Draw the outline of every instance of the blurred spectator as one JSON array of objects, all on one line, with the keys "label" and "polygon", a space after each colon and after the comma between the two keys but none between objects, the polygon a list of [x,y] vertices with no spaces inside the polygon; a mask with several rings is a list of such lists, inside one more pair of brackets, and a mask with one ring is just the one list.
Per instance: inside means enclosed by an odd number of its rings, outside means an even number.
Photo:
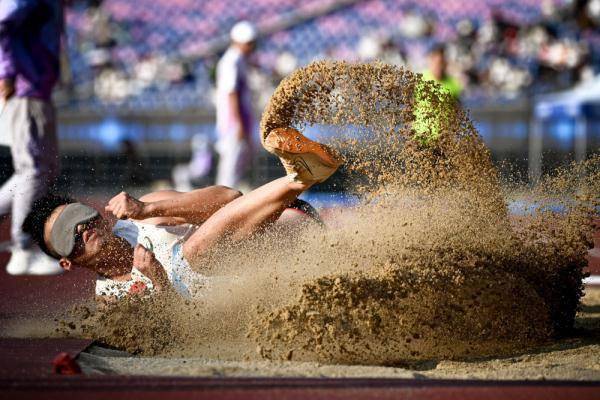
[{"label": "blurred spectator", "polygon": [[102,1],[97,2],[93,2],[88,10],[89,22],[89,30],[88,34],[91,41],[88,45],[85,51],[85,57],[89,65],[96,70],[101,70],[104,68],[109,67],[113,64],[111,50],[118,44],[114,36],[116,26],[113,22],[109,14],[101,7]]},{"label": "blurred spectator", "polygon": [[428,35],[432,33],[434,27],[432,21],[424,16],[416,7],[415,9],[409,10],[404,17],[400,26],[401,32],[405,37],[410,38],[419,38]]},{"label": "blurred spectator", "polygon": [[190,63],[181,61],[170,61],[165,66],[165,77],[168,82],[172,85],[191,83],[195,82],[195,77],[192,72],[192,69]]},{"label": "blurred spectator", "polygon": [[220,157],[217,173],[216,184],[234,188],[238,188],[251,162],[252,146],[251,134],[253,125],[251,95],[248,84],[247,57],[254,51],[257,32],[255,26],[245,20],[235,24],[230,33],[231,44],[217,65],[216,128],[218,139],[216,147]]},{"label": "blurred spectator", "polygon": [[104,100],[112,102],[118,102],[128,97],[131,93],[131,84],[124,71],[112,68],[108,68],[101,71],[98,75],[94,83],[94,91],[97,97]]},{"label": "blurred spectator", "polygon": [[428,53],[428,69],[423,74],[423,79],[435,81],[439,83],[445,91],[449,93],[454,98],[458,100],[462,91],[462,87],[458,80],[452,76],[449,75],[447,69],[448,64],[446,59],[445,50],[442,45],[437,45]]},{"label": "blurred spectator", "polygon": [[388,38],[389,39],[383,41],[379,58],[382,61],[394,65],[407,67],[407,61],[406,54],[403,48],[398,45],[396,45],[392,39]]},{"label": "blurred spectator", "polygon": [[51,99],[52,90],[60,75],[60,45],[63,22],[62,2],[54,0],[0,0],[0,119],[0,135],[6,135],[10,146],[15,174],[0,188],[0,216],[11,213],[12,256],[7,266],[7,272],[14,275],[29,274],[41,275],[56,274],[62,272],[56,261],[47,256],[31,243],[30,237],[23,233],[21,226],[36,198],[43,196],[59,172],[55,112]]},{"label": "blurred spectator", "polygon": [[141,59],[133,68],[134,74],[135,79],[139,89],[142,90],[151,87],[155,84],[159,74],[161,61],[158,57],[150,56],[146,56]]},{"label": "blurred spectator", "polygon": [[365,62],[372,61],[378,58],[382,51],[381,41],[377,36],[371,35],[364,35],[360,40],[357,47],[357,53],[360,60]]},{"label": "blurred spectator", "polygon": [[294,71],[298,66],[298,61],[296,57],[290,52],[285,51],[279,54],[276,61],[275,66],[275,71],[280,78],[285,77]]}]

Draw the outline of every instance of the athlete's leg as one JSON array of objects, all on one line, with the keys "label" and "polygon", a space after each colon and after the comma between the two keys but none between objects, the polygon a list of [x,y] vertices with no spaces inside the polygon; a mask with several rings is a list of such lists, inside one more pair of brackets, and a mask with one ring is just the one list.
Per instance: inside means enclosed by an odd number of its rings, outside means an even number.
[{"label": "athlete's leg", "polygon": [[265,142],[265,149],[279,156],[289,176],[269,183],[231,202],[214,214],[184,243],[183,254],[189,262],[202,256],[216,245],[224,241],[237,242],[248,238],[278,219],[287,206],[294,202],[301,193],[316,183],[323,181],[333,174],[343,162],[330,148],[305,138],[299,131],[288,129],[273,130]]},{"label": "athlete's leg", "polygon": [[266,184],[247,194],[236,199],[219,210],[208,219],[183,245],[184,255],[189,262],[204,254],[208,249],[225,240],[236,242],[246,239],[278,219],[283,211],[304,191],[308,189],[313,183],[292,182],[289,178],[285,177]]}]

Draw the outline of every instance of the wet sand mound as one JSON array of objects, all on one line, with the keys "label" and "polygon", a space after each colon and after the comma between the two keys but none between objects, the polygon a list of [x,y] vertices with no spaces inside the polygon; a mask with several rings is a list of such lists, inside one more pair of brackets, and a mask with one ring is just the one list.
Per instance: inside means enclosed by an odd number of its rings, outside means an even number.
[{"label": "wet sand mound", "polygon": [[374,365],[395,365],[412,360],[468,357],[506,354],[532,345],[548,337],[548,316],[542,300],[523,280],[509,274],[495,273],[481,268],[465,270],[455,269],[453,276],[435,271],[424,272],[391,266],[389,270],[368,277],[360,274],[321,278],[304,286],[297,303],[270,313],[255,325],[256,339],[261,345],[259,354],[268,359],[289,359],[327,363]]},{"label": "wet sand mound", "polygon": [[[460,206],[465,203],[455,191],[452,199],[411,200],[411,204],[363,206],[363,215],[354,216],[351,225],[331,233],[321,246],[313,262],[318,262],[322,276],[298,282],[298,289],[278,307],[268,308],[251,322],[254,341],[260,344],[260,353],[264,358],[356,364],[392,365],[411,360],[469,357],[506,354],[536,345],[571,327],[580,293],[583,255],[578,262],[554,264],[559,257],[551,257],[555,247],[562,249],[571,244],[566,241],[547,242],[542,246],[515,232],[510,224],[491,224],[480,213],[469,214]],[[564,257],[571,249],[559,253]]]}]

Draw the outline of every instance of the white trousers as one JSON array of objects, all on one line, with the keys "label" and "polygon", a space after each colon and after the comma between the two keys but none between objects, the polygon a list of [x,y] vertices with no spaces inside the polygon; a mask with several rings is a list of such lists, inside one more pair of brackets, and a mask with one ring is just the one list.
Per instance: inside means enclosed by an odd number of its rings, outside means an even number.
[{"label": "white trousers", "polygon": [[59,171],[58,147],[57,143],[55,110],[51,102],[28,98],[12,97],[7,103],[0,117],[0,133],[10,144],[14,174],[0,187],[0,216],[11,213],[11,239],[15,247],[24,248],[30,245],[30,238],[22,232],[21,226],[35,200],[46,193],[47,189],[57,176]]},{"label": "white trousers", "polygon": [[252,153],[251,148],[245,140],[238,140],[235,136],[231,136],[220,138],[216,144],[216,149],[219,155],[219,162],[217,170],[216,184],[238,189],[240,184],[246,173],[251,162]]}]

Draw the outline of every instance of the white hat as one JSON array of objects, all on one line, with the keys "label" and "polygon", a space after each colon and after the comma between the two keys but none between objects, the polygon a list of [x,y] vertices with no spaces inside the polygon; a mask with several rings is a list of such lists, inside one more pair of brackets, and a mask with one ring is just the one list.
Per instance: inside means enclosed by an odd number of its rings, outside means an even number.
[{"label": "white hat", "polygon": [[248,43],[256,40],[258,32],[255,26],[251,23],[247,21],[241,21],[236,23],[231,30],[230,35],[232,41],[238,43]]}]

